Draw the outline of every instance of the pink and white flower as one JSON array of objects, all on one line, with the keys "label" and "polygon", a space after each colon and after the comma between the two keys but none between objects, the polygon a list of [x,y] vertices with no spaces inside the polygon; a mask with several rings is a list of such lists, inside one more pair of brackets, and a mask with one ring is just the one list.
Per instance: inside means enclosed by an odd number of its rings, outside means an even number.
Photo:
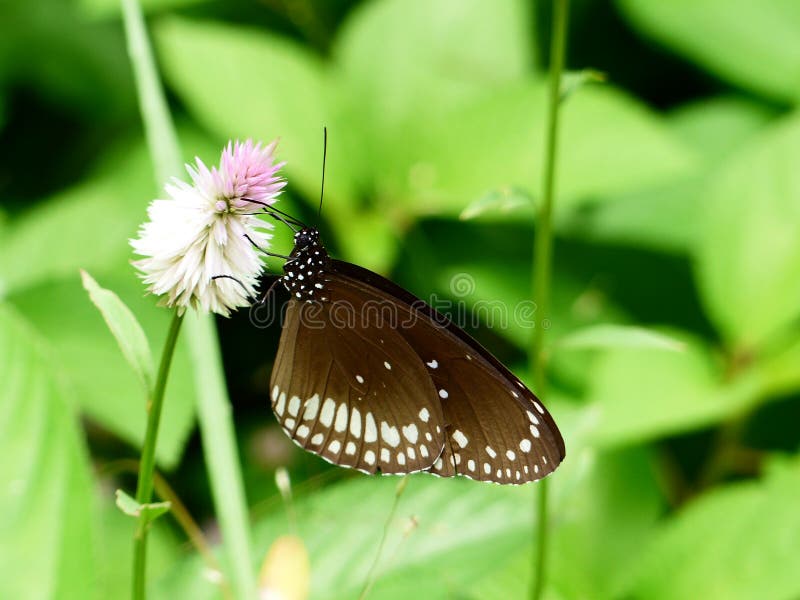
[{"label": "pink and white flower", "polygon": [[[248,306],[255,293],[263,262],[254,244],[266,249],[271,238],[268,232],[273,226],[252,214],[276,201],[286,182],[277,173],[285,163],[276,163],[274,156],[276,141],[264,147],[249,140],[243,143],[229,143],[222,153],[219,167],[209,168],[197,157],[194,166],[186,164],[192,183],[174,179],[164,187],[169,198],[153,200],[148,209],[149,221],[141,226],[138,238],[131,240],[134,253],[144,257],[134,262],[150,292],[163,297],[160,303],[183,311],[190,305],[203,312],[214,312],[225,316],[238,307]],[[212,279],[220,274],[227,278]]]}]

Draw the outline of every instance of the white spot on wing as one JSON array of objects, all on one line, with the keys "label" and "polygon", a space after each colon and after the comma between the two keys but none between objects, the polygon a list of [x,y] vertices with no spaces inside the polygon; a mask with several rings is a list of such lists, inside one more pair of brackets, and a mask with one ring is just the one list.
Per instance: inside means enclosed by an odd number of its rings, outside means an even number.
[{"label": "white spot on wing", "polygon": [[331,441],[328,447],[329,451],[334,454],[338,454],[341,448],[341,444],[339,440],[334,440],[332,441]]},{"label": "white spot on wing", "polygon": [[309,428],[305,425],[300,425],[295,432],[298,437],[302,437],[303,438],[307,437],[310,432]]},{"label": "white spot on wing", "polygon": [[493,448],[492,447],[487,445],[485,449],[491,458],[496,458],[497,455]]},{"label": "white spot on wing", "polygon": [[438,393],[440,397],[440,398],[444,399],[448,398],[449,394],[448,393],[445,389],[440,389]]},{"label": "white spot on wing", "polygon": [[364,378],[360,375],[356,375],[355,377],[359,384],[363,384],[364,382]]},{"label": "white spot on wing", "polygon": [[509,460],[515,460],[516,456],[515,452],[514,451],[509,449],[508,451],[507,449],[506,455]]},{"label": "white spot on wing", "polygon": [[318,433],[311,437],[311,443],[315,445],[321,445],[324,439],[324,435],[322,433]]},{"label": "white spot on wing", "polygon": [[374,452],[375,451],[369,450],[364,454],[364,460],[366,463],[370,465],[374,465],[376,460],[376,456]]},{"label": "white spot on wing", "polygon": [[332,398],[327,398],[323,403],[320,415],[319,421],[326,427],[330,427],[332,423],[336,404]]},{"label": "white spot on wing", "polygon": [[384,365],[387,370],[391,370],[391,368],[392,368],[390,363],[386,361],[384,361]]},{"label": "white spot on wing", "polygon": [[531,441],[526,438],[521,440],[519,446],[520,450],[526,453],[530,452],[531,448]]},{"label": "white spot on wing", "polygon": [[276,414],[282,417],[285,409],[286,398],[286,394],[283,392],[281,392],[278,399],[275,409]]},{"label": "white spot on wing", "polygon": [[427,363],[426,363],[431,369],[435,369],[438,368],[438,364],[437,360],[434,359]]},{"label": "white spot on wing", "polygon": [[356,451],[356,446],[354,442],[350,441],[348,441],[345,448],[345,453],[348,455],[354,455]]},{"label": "white spot on wing", "polygon": [[402,431],[407,440],[413,444],[417,442],[418,436],[418,427],[414,424],[410,424],[410,425],[402,427]]},{"label": "white spot on wing", "polygon": [[390,462],[390,453],[388,449],[386,448],[382,448],[381,451],[381,462],[387,463]]},{"label": "white spot on wing", "polygon": [[455,430],[453,434],[452,433],[452,438],[456,441],[461,448],[465,448],[468,443],[468,438],[464,434],[464,433],[459,430]]},{"label": "white spot on wing", "polygon": [[430,414],[427,408],[422,408],[419,412],[419,417],[422,421],[427,423],[429,419],[430,415]]},{"label": "white spot on wing", "polygon": [[298,414],[300,406],[300,398],[297,396],[292,396],[288,404],[288,412],[292,417],[296,417]]},{"label": "white spot on wing", "polygon": [[372,413],[367,411],[365,419],[364,441],[370,443],[376,441],[378,436],[377,427]]},{"label": "white spot on wing", "polygon": [[344,432],[347,427],[348,419],[348,408],[345,403],[341,403],[338,408],[334,427],[336,432]]},{"label": "white spot on wing", "polygon": [[359,438],[361,434],[361,417],[360,413],[358,409],[354,407],[352,410],[350,421],[350,432],[355,438]]},{"label": "white spot on wing", "polygon": [[473,459],[469,459],[467,463],[467,468],[468,466],[469,471],[474,472],[475,470],[475,462]]},{"label": "white spot on wing", "polygon": [[319,395],[315,393],[312,397],[307,400],[305,404],[305,408],[303,416],[303,420],[312,420],[316,418],[319,406]]},{"label": "white spot on wing", "polygon": [[544,414],[544,409],[538,402],[534,401],[533,402],[533,403],[537,410],[542,414]]},{"label": "white spot on wing", "polygon": [[384,441],[389,445],[393,447],[397,447],[400,442],[400,436],[398,431],[396,427],[392,426],[390,427],[386,421],[382,421],[381,426],[381,435]]}]

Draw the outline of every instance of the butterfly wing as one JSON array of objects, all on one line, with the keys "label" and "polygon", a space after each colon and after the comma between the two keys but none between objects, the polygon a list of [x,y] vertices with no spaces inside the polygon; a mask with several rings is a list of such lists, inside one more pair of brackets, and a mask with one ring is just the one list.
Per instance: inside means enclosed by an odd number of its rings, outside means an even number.
[{"label": "butterfly wing", "polygon": [[372,272],[348,263],[333,261],[338,274],[347,285],[359,290],[355,295],[379,296],[406,316],[397,330],[425,364],[427,373],[434,385],[436,396],[442,407],[443,427],[446,433],[444,451],[431,467],[430,472],[442,476],[463,475],[475,479],[500,483],[522,483],[542,478],[554,470],[566,456],[564,442],[553,419],[535,395],[491,354],[465,332],[431,307],[400,287]]},{"label": "butterfly wing", "polygon": [[284,430],[297,444],[333,463],[371,473],[405,473],[429,469],[444,449],[443,415],[431,380],[423,363],[394,325],[370,305],[375,295],[354,293],[356,289],[334,278],[325,288],[331,302],[289,301],[270,385],[273,411]]}]

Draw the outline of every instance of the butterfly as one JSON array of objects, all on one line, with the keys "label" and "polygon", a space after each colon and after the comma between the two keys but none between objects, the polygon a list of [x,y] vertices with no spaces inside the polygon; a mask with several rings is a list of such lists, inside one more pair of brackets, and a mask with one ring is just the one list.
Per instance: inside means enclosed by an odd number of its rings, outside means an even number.
[{"label": "butterfly", "polygon": [[369,474],[403,474],[421,471],[444,477],[459,475],[500,484],[520,484],[539,479],[554,471],[565,457],[565,444],[555,422],[538,398],[489,352],[452,321],[409,292],[372,271],[329,257],[316,228],[304,226],[294,234],[294,246],[284,265],[279,281],[291,295],[287,304],[279,346],[270,381],[271,407],[284,432],[299,446],[336,465],[353,468]]}]

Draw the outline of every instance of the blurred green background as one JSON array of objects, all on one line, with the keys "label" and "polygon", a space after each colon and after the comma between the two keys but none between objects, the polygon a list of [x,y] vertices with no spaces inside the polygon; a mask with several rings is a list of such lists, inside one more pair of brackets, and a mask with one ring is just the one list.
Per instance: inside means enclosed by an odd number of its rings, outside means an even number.
[{"label": "blurred green background", "polygon": [[[791,599],[800,597],[800,134],[800,4],[795,0],[573,0],[558,180],[554,287],[548,355],[551,388],[545,400],[565,434],[568,458],[551,480],[551,569],[546,598],[725,598]],[[502,302],[510,309],[530,297],[534,212],[540,187],[550,3],[518,0],[150,0],[143,3],[186,157],[214,162],[228,138],[280,139],[289,185],[279,206],[315,223],[323,124],[330,129],[326,197],[320,228],[332,253],[389,275],[421,297]],[[155,352],[162,345],[170,315],[142,292],[127,246],[162,184],[153,180],[117,0],[6,0],[0,4],[0,523],[0,598],[118,598],[128,594],[133,523],[113,506],[113,489],[136,483],[120,460],[136,458],[146,422],[141,389],[80,283],[79,267],[119,294],[141,319]],[[311,555],[312,598],[355,598],[375,554],[398,480],[360,476],[331,466],[293,446],[273,421],[266,389],[280,331],[255,329],[241,314],[218,322],[259,560],[289,524],[272,477],[277,466],[288,466],[295,486],[297,525]],[[530,571],[535,485],[510,488],[413,476],[392,521],[372,598],[512,599],[525,597]],[[188,352],[181,346],[169,384],[157,456],[159,469],[213,542],[217,534],[198,433]],[[214,598],[216,588],[181,529],[168,517],[155,524],[150,564],[152,598]],[[472,328],[478,338],[525,379],[530,330],[510,325]],[[464,272],[476,282],[470,295],[454,297],[451,280]],[[585,83],[581,69],[604,72],[606,83]],[[275,240],[278,251],[290,248],[285,234]]]}]

